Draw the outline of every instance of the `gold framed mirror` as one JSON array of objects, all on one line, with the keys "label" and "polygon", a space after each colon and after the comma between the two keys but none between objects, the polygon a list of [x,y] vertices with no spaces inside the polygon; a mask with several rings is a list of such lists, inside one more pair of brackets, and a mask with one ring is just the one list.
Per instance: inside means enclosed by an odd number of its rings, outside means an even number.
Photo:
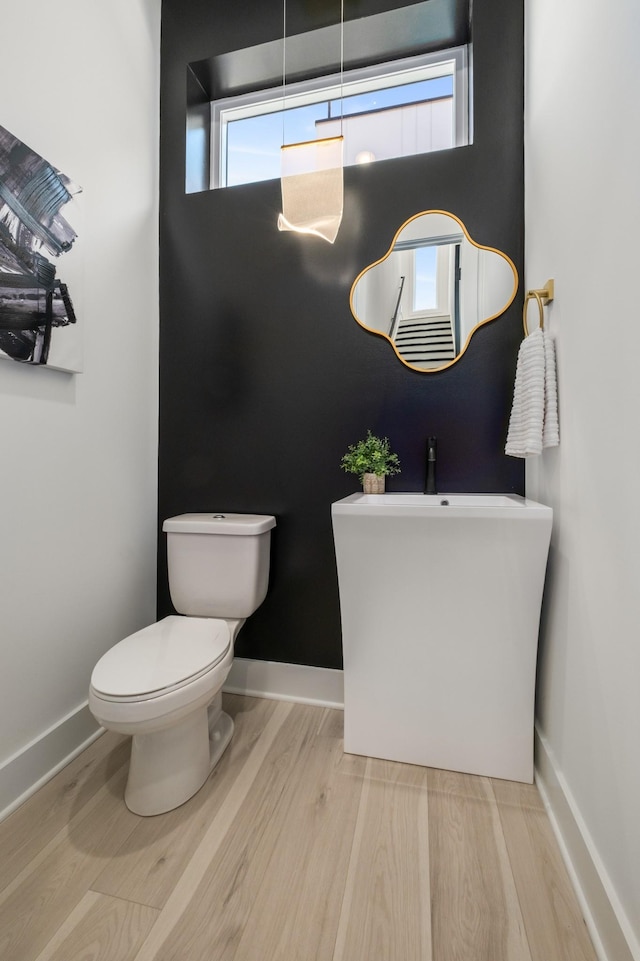
[{"label": "gold framed mirror", "polygon": [[350,307],[355,320],[366,330],[388,340],[397,356],[406,366],[421,372],[436,372],[451,366],[462,356],[476,330],[501,315],[514,300],[518,287],[517,269],[509,257],[497,249],[479,244],[471,238],[463,222],[454,214],[441,210],[429,210],[415,214],[400,226],[385,256],[362,270],[353,283],[350,295]]}]

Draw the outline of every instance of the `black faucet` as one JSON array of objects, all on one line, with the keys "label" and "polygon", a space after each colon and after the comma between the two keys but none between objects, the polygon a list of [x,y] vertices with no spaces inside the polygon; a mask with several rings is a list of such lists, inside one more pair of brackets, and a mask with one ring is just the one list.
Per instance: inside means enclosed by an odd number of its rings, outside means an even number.
[{"label": "black faucet", "polygon": [[437,493],[436,486],[436,467],[437,441],[436,437],[428,437],[427,442],[426,477],[425,490],[425,494],[433,494]]}]

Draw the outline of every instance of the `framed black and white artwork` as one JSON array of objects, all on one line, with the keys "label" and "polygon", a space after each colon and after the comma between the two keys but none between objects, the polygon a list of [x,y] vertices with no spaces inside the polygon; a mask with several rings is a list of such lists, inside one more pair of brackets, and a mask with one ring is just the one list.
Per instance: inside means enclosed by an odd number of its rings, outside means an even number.
[{"label": "framed black and white artwork", "polygon": [[78,199],[81,189],[37,152],[0,125],[0,358],[22,363],[75,372],[82,370],[82,345],[78,311],[82,284],[81,253],[79,240],[81,212]]}]

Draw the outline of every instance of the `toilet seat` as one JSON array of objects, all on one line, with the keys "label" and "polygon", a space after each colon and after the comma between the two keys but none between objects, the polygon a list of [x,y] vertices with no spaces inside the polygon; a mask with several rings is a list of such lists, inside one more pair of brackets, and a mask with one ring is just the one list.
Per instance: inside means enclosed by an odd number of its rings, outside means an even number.
[{"label": "toilet seat", "polygon": [[229,624],[224,619],[204,618],[171,615],[125,638],[104,654],[95,666],[91,680],[91,688],[100,700],[116,702],[139,702],[164,696],[191,684],[210,672],[229,654],[231,643]]}]

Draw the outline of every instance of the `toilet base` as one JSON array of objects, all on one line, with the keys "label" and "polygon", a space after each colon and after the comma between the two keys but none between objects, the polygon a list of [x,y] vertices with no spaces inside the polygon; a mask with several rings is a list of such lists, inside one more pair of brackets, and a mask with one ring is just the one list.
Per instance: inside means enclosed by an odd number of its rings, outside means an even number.
[{"label": "toilet base", "polygon": [[129,774],[124,797],[127,806],[135,815],[150,816],[165,813],[183,804],[195,794],[205,782],[231,740],[234,728],[233,719],[222,710],[222,696],[219,692],[209,706],[200,707],[175,725],[149,734],[133,734]]},{"label": "toilet base", "polygon": [[215,767],[231,740],[234,729],[234,723],[231,717],[225,712],[220,710],[214,718],[209,717],[210,772]]}]

